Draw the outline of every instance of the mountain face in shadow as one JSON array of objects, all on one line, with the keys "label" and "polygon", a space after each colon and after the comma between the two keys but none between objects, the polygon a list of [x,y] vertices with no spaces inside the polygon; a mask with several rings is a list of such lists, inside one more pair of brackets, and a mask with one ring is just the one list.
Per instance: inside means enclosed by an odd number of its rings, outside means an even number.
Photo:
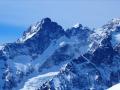
[{"label": "mountain face in shadow", "polygon": [[49,18],[45,18],[35,24],[30,26],[27,31],[24,32],[22,37],[14,43],[7,43],[1,46],[0,47],[0,64],[1,62],[0,69],[0,90],[104,90],[118,83],[120,79],[120,19],[113,19],[109,22],[101,27],[93,30],[87,27],[85,27],[80,24],[78,24],[66,30],[65,30],[59,25],[55,22]]}]

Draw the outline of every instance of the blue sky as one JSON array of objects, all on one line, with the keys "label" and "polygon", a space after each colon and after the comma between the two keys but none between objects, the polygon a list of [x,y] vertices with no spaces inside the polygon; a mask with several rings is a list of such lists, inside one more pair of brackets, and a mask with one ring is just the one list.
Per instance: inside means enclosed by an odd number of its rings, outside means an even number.
[{"label": "blue sky", "polygon": [[120,10],[119,12],[120,6],[120,0],[0,0],[0,44],[2,44],[8,42],[12,42],[14,41],[22,35],[22,32],[26,30],[31,24],[41,20],[41,19],[45,17],[49,17],[53,20],[58,22],[59,24],[63,26],[63,28],[68,28],[72,26],[78,22],[84,25],[85,26],[89,26],[90,28],[99,27],[106,23],[108,21],[114,18],[120,17]]}]

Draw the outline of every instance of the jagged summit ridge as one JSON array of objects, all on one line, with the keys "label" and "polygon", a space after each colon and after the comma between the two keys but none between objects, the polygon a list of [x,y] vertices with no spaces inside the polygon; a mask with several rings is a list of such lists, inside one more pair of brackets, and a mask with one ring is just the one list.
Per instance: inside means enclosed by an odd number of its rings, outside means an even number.
[{"label": "jagged summit ridge", "polygon": [[103,26],[103,28],[107,30],[107,29],[111,30],[115,30],[115,29],[120,27],[120,18],[115,18],[113,19]]},{"label": "jagged summit ridge", "polygon": [[[18,42],[12,43],[8,43],[3,47],[5,48],[0,51],[0,59],[4,65],[0,67],[0,68],[4,68],[2,72],[1,73],[1,77],[4,76],[0,80],[2,82],[1,89],[6,90],[12,90],[13,88],[17,89],[19,84],[24,83],[32,76],[38,76],[39,74],[52,72],[58,71],[64,64],[68,63],[71,59],[76,58],[77,58],[79,53],[83,53],[87,51],[88,45],[83,38],[86,38],[87,41],[89,34],[89,29],[82,27],[84,28],[70,28],[70,29],[65,31],[62,27],[55,22],[52,21],[48,18],[46,18],[31,26],[30,27],[23,35],[23,37]],[[85,33],[87,33],[88,30],[88,34],[84,37]],[[42,85],[45,81],[40,84]],[[19,89],[21,88],[23,87],[19,87]],[[48,78],[49,79],[52,77]],[[64,41],[64,45],[63,43]],[[10,78],[9,76],[10,74]]]},{"label": "jagged summit ridge", "polygon": [[39,34],[41,33],[39,32],[45,32],[46,34],[51,32],[55,32],[54,33],[58,31],[58,30],[62,32],[64,32],[64,31],[60,25],[59,25],[55,22],[54,22],[49,18],[45,18],[43,19],[39,22],[37,22],[37,23],[30,26],[27,31],[24,32],[22,38],[19,39],[18,42],[24,42],[33,37]]},{"label": "jagged summit ridge", "polygon": [[49,18],[45,18],[38,22],[30,26],[28,30],[23,34],[22,38],[18,40],[18,42],[13,43],[9,43],[4,46],[1,46],[0,53],[0,61],[1,65],[0,68],[1,72],[0,73],[0,77],[2,77],[0,80],[1,84],[0,89],[3,90],[39,90],[81,90],[79,89],[87,90],[92,89],[99,90],[103,90],[119,82],[119,74],[118,74],[120,69],[119,67],[120,53],[119,42],[120,44],[119,37],[119,29],[120,31],[119,24],[119,19],[114,20],[109,23],[98,29],[92,30],[90,28],[82,26],[81,24],[78,24],[66,30],[63,29],[62,26],[58,25],[57,23],[53,21]]},{"label": "jagged summit ridge", "polygon": [[[110,37],[116,35],[113,33],[117,31],[116,30],[120,30],[119,28],[109,28],[106,26],[107,27],[107,31],[103,30],[106,28],[101,27],[100,31],[98,30],[94,30],[96,31],[91,34],[94,38],[91,38],[97,41],[92,43],[97,43],[97,48],[96,46],[95,48],[96,44],[94,44],[92,45],[94,49],[92,52],[88,52],[82,55],[80,53],[80,55],[77,59],[73,59],[70,63],[67,64],[63,70],[61,70],[59,74],[55,76],[52,80],[50,80],[42,85],[38,90],[58,90],[56,89],[63,90],[104,90],[110,87],[115,84],[119,83],[120,79],[119,80],[120,74],[120,68],[118,67],[120,63],[120,58],[119,47],[120,41],[119,41],[114,45],[112,44],[115,37]],[[120,26],[115,24],[116,21],[115,21],[114,20],[115,26],[118,26]],[[119,21],[117,21],[117,24],[118,24]],[[110,25],[111,24],[107,24],[105,25]],[[109,30],[111,31],[109,34]],[[114,25],[110,26],[113,27]],[[119,32],[116,33],[119,34]],[[95,39],[98,38],[98,40]],[[111,29],[115,29],[113,30]]]}]

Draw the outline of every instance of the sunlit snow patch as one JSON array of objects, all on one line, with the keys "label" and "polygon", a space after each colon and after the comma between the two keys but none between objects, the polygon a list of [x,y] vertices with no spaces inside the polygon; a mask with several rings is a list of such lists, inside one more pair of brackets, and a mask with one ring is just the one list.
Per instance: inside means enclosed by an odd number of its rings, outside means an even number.
[{"label": "sunlit snow patch", "polygon": [[41,75],[36,76],[38,77],[33,77],[33,78],[28,80],[25,84],[23,88],[19,90],[35,90],[39,88],[44,82],[45,81],[49,80],[50,79],[54,76],[58,74],[58,72],[51,72]]},{"label": "sunlit snow patch", "polygon": [[64,47],[65,46],[65,42],[64,41],[59,44],[60,47]]},{"label": "sunlit snow patch", "polygon": [[81,25],[78,23],[77,23],[72,27],[77,28]]},{"label": "sunlit snow patch", "polygon": [[4,47],[5,46],[0,45],[0,49],[1,51]]},{"label": "sunlit snow patch", "polygon": [[117,84],[106,90],[120,90],[120,83],[118,84]]}]

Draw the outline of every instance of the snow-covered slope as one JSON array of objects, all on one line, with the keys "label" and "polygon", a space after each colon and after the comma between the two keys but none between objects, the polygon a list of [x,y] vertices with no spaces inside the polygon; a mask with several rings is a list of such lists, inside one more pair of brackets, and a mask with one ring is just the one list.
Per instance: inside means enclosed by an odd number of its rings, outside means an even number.
[{"label": "snow-covered slope", "polygon": [[25,82],[25,84],[23,88],[19,90],[35,90],[40,87],[38,86],[40,85],[44,82],[53,78],[53,76],[57,75],[59,73],[57,72],[50,72],[45,74],[39,75],[36,77],[34,77]]},{"label": "snow-covered slope", "polygon": [[[90,42],[91,42],[89,51],[88,52],[83,54],[79,54],[79,57],[76,59],[74,59],[68,63],[64,69],[61,69],[59,74],[57,75],[51,80],[45,83],[41,86],[40,86],[38,90],[104,90],[120,82],[120,60],[120,54],[119,41],[116,43],[113,42],[115,38],[112,36],[116,35],[114,33],[120,34],[119,33],[120,28],[119,30],[118,19],[115,20],[117,21],[113,20],[99,29],[94,30],[92,34],[90,34]],[[110,27],[111,26],[111,28],[107,28]],[[112,26],[110,25],[112,24]]]},{"label": "snow-covered slope", "polygon": [[120,47],[119,43],[120,43],[119,37],[120,31],[120,19],[114,19],[107,24],[98,29],[92,30],[91,30],[87,27],[82,26],[81,24],[77,24],[69,29],[65,30],[59,25],[55,22],[53,21],[49,18],[44,18],[44,19],[37,23],[30,26],[27,31],[24,32],[23,36],[14,43],[8,43],[4,45],[0,46],[0,64],[1,62],[0,71],[0,81],[1,85],[0,86],[0,90],[40,90],[77,90],[102,90],[106,89],[119,82],[119,75],[118,75],[120,68],[119,64],[120,56]]},{"label": "snow-covered slope", "polygon": [[[79,53],[86,53],[89,47],[88,43],[89,44],[90,43],[88,39],[89,35],[92,32],[87,28],[81,27],[81,26],[70,28],[69,30],[65,31],[62,29],[62,27],[55,22],[51,21],[48,17],[44,19],[40,21],[42,22],[38,22],[30,27],[27,31],[24,32],[23,36],[14,43],[8,43],[3,46],[1,46],[0,57],[1,62],[6,63],[1,65],[1,69],[3,70],[1,73],[1,75],[2,79],[0,79],[2,84],[0,88],[2,89],[2,88],[6,90],[13,90],[11,89],[17,90],[23,87],[26,81],[27,81],[33,77],[33,78],[39,76],[39,75],[51,72],[58,72],[60,68],[74,58],[77,58]],[[86,40],[82,39],[85,38],[86,38]],[[87,44],[86,42],[87,40]]]},{"label": "snow-covered slope", "polygon": [[120,88],[120,84],[117,84],[108,89],[106,90],[119,90]]}]

